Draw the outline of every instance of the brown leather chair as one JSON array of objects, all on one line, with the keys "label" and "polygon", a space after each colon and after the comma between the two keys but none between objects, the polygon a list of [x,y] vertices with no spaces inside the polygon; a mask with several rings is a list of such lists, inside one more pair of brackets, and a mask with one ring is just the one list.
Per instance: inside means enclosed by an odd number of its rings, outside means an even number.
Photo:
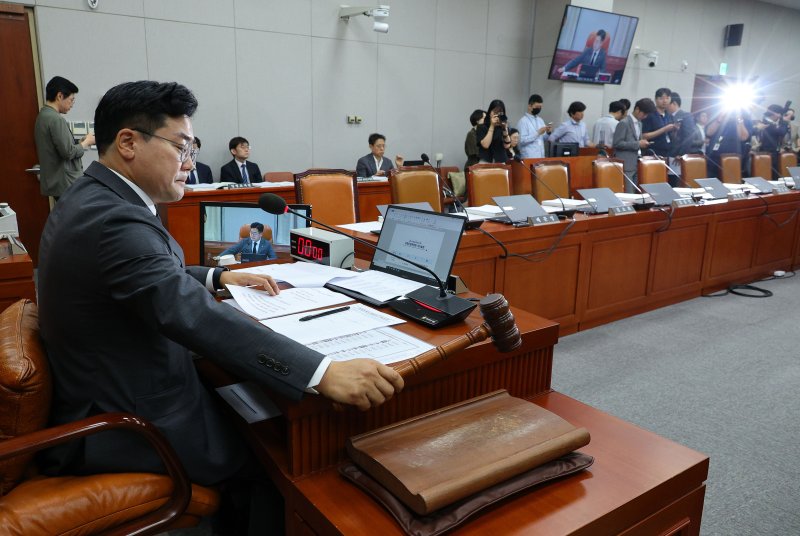
[{"label": "brown leather chair", "polygon": [[354,223],[359,221],[358,193],[355,172],[341,169],[312,169],[294,175],[297,203],[312,205],[312,214],[314,218],[328,225],[337,225]]},{"label": "brown leather chair", "polygon": [[[239,239],[249,238],[251,226],[250,224],[245,224],[240,227]],[[264,231],[262,236],[269,241],[272,242],[273,232],[270,226],[264,223]]]},{"label": "brown leather chair", "polygon": [[687,154],[679,157],[681,176],[683,183],[688,186],[694,188],[700,187],[695,181],[695,179],[704,178],[708,178],[707,169],[707,162],[704,154]]},{"label": "brown leather chair", "polygon": [[469,205],[475,207],[490,204],[495,204],[491,197],[500,196],[506,196],[510,195],[510,180],[511,166],[504,164],[476,164],[468,168],[466,178],[468,201]]},{"label": "brown leather chair", "polygon": [[598,158],[592,162],[593,174],[593,182],[595,188],[608,188],[617,193],[621,193],[625,192],[625,183],[623,167],[623,160],[610,158]]},{"label": "brown leather chair", "polygon": [[405,166],[393,169],[389,173],[389,182],[391,193],[391,202],[395,204],[423,202],[427,201],[436,212],[442,212],[442,200],[437,172],[429,166]]},{"label": "brown leather chair", "polygon": [[[39,337],[37,306],[29,300],[19,300],[0,313],[0,439],[0,520],[0,534],[25,536],[51,534],[89,535],[98,534],[150,534],[196,525],[201,517],[212,514],[218,506],[219,498],[217,491],[191,484],[173,450],[156,428],[135,416],[121,413],[105,414],[46,429],[51,399],[51,381],[48,362]],[[38,474],[33,460],[34,452],[109,429],[123,429],[143,435],[161,456],[168,474],[122,473],[75,476],[46,477]]]},{"label": "brown leather chair", "polygon": [[294,182],[294,174],[289,171],[273,171],[271,172],[265,172],[263,175],[263,180],[266,182]]},{"label": "brown leather chair", "polygon": [[[563,161],[546,161],[538,163],[534,167],[534,173],[535,177],[532,180],[532,190],[537,201],[540,202],[558,197],[570,198],[569,173],[568,167]],[[545,183],[549,188],[544,187],[541,183]]]},{"label": "brown leather chair", "polygon": [[660,183],[667,182],[667,169],[665,163],[661,158],[653,156],[643,156],[639,158],[637,172],[637,177],[639,184]]},{"label": "brown leather chair", "polygon": [[791,177],[792,175],[787,168],[791,167],[798,167],[798,158],[796,153],[788,151],[782,151],[779,156],[779,165],[781,177]]},{"label": "brown leather chair", "polygon": [[725,183],[741,184],[742,180],[741,167],[741,158],[739,154],[734,153],[720,154],[720,180]]},{"label": "brown leather chair", "polygon": [[760,152],[756,153],[751,153],[750,164],[750,177],[760,177],[768,180],[772,180],[772,157],[770,153],[764,152]]}]

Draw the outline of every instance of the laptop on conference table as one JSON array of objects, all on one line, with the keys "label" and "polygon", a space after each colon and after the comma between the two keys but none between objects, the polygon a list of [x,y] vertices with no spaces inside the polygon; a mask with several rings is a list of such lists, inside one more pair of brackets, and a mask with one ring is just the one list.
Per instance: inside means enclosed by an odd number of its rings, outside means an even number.
[{"label": "laptop on conference table", "polygon": [[588,212],[593,213],[607,213],[611,207],[620,207],[625,205],[614,193],[610,188],[593,188],[591,189],[580,189],[576,191],[587,201],[591,208]]},{"label": "laptop on conference table", "polygon": [[[429,202],[415,202],[413,203],[405,203],[391,204],[395,206],[418,209],[419,210],[433,211],[433,209]],[[385,217],[387,209],[390,205],[386,204],[381,205],[377,205],[376,207],[379,212],[381,216]]]},{"label": "laptop on conference table", "polygon": [[526,195],[498,196],[492,197],[493,201],[503,211],[504,216],[500,217],[490,218],[490,221],[513,224],[518,223],[527,223],[530,216],[532,218],[549,215],[530,194]]},{"label": "laptop on conference table", "polygon": [[800,167],[788,167],[789,176],[793,179],[795,189],[800,189]]},{"label": "laptop on conference table", "polygon": [[714,199],[727,199],[728,194],[731,192],[722,182],[715,178],[706,178],[702,179],[695,179],[695,182],[709,194]]},{"label": "laptop on conference table", "polygon": [[662,183],[649,183],[641,184],[641,188],[651,196],[657,205],[671,205],[672,201],[681,198],[681,197],[668,183],[664,182]]},{"label": "laptop on conference table", "polygon": [[[391,205],[386,209],[382,230],[376,247],[427,267],[432,271],[444,282],[448,280],[465,225],[463,217],[395,205]],[[375,250],[369,270],[375,270],[437,287],[438,283],[429,273],[381,251]],[[387,306],[389,301],[379,301],[352,290],[328,283],[326,287],[372,305],[379,307]]]},{"label": "laptop on conference table", "polygon": [[769,194],[773,192],[774,186],[762,177],[748,177],[743,179],[744,182],[758,189],[758,194]]}]

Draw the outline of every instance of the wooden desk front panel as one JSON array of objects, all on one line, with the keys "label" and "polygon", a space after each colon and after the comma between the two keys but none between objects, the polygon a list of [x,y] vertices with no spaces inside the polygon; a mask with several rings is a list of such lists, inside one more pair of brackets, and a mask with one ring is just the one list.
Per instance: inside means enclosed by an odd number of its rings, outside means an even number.
[{"label": "wooden desk front panel", "polygon": [[379,215],[377,205],[391,204],[391,193],[387,182],[364,182],[358,184],[358,195],[359,215],[360,221],[376,221]]},{"label": "wooden desk front panel", "polygon": [[795,239],[797,228],[798,211],[800,211],[800,202],[787,202],[779,203],[783,196],[770,199],[768,214],[761,217],[758,235],[758,242],[754,262],[754,267],[759,267],[766,271],[773,271],[777,269],[787,270],[791,268],[795,249]]},{"label": "wooden desk front panel", "polygon": [[[536,397],[531,400],[577,426],[584,426],[591,432],[591,442],[580,451],[595,457],[594,465],[582,473],[526,491],[478,515],[450,534],[461,536],[481,536],[499,534],[527,534],[589,536],[612,534],[642,535],[667,534],[672,527],[684,526],[686,536],[698,536],[704,497],[704,483],[708,473],[708,457],[555,392]],[[318,535],[371,536],[375,535],[398,536],[404,534],[382,507],[344,479],[333,468],[306,478],[295,480],[290,486],[287,506],[294,511],[286,514],[289,521],[287,534],[303,534],[294,523],[299,519]]]}]

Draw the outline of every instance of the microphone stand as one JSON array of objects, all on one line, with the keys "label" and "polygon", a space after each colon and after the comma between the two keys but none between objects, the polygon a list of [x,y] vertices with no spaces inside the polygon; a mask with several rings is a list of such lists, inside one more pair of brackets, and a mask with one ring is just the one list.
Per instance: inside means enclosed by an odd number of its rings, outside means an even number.
[{"label": "microphone stand", "polygon": [[[289,213],[320,226],[332,232],[349,238],[361,244],[405,262],[430,274],[438,284],[438,292],[428,285],[407,294],[406,297],[428,310],[428,315],[438,313],[446,316],[445,318],[437,320],[414,315],[409,312],[392,307],[399,312],[416,320],[436,327],[463,319],[476,307],[475,303],[447,293],[444,283],[433,271],[421,264],[404,258],[363,239],[352,236],[340,230],[284,206],[283,213]],[[279,198],[285,205],[285,201],[274,194],[262,194],[259,205],[264,211],[272,213],[271,211],[264,209],[261,199],[270,199],[266,196],[274,196]]]},{"label": "microphone stand", "polygon": [[[645,201],[646,193],[625,173],[623,168],[619,168],[622,175],[625,180],[629,184],[642,196],[641,203],[633,203],[635,210],[644,210],[649,208],[653,206],[653,203],[649,203]],[[603,149],[599,149],[603,154],[599,155],[609,159],[608,153]]]},{"label": "microphone stand", "polygon": [[562,211],[556,213],[559,215],[563,215],[566,217],[573,217],[576,211],[575,209],[567,209],[564,203],[562,198],[551,188],[542,180],[537,177],[534,170],[534,166],[532,163],[529,167],[529,171],[538,183],[542,185],[552,194],[558,199],[562,207]]}]

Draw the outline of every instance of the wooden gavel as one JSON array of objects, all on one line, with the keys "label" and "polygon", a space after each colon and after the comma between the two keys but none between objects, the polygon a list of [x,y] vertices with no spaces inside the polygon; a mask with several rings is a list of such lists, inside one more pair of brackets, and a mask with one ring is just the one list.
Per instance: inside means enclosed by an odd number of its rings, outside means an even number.
[{"label": "wooden gavel", "polygon": [[430,350],[416,357],[392,366],[404,379],[410,377],[474,344],[485,340],[490,337],[500,352],[509,352],[522,345],[521,335],[507,301],[502,294],[490,294],[481,299],[479,305],[481,314],[486,322],[453,340]]}]

